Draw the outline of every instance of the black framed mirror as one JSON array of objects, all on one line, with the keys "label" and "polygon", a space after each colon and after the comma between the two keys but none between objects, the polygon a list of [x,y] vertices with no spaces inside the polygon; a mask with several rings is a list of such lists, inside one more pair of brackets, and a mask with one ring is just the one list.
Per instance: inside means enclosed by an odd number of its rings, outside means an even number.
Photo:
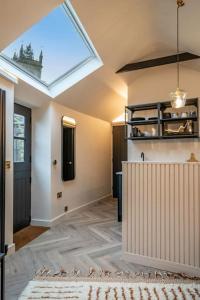
[{"label": "black framed mirror", "polygon": [[63,181],[67,181],[75,179],[75,136],[76,124],[75,120],[66,116],[63,116],[62,119],[62,179]]}]

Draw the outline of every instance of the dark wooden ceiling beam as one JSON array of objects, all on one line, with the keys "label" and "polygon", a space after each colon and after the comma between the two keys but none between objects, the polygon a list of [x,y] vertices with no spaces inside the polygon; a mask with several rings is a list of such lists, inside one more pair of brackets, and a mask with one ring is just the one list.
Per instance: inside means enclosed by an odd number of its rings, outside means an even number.
[{"label": "dark wooden ceiling beam", "polygon": [[[177,54],[176,54],[174,55],[173,55],[157,58],[149,60],[132,63],[126,65],[117,71],[116,73],[120,73],[134,71],[138,70],[143,69],[160,66],[165,65],[172,64],[177,62]],[[196,59],[200,58],[200,56],[187,52],[183,53],[180,53],[179,56],[179,61],[182,62]]]}]

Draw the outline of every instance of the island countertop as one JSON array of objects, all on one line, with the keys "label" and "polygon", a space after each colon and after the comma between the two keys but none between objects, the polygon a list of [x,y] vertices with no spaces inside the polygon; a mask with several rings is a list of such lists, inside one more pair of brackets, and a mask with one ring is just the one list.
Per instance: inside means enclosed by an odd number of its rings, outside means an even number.
[{"label": "island countertop", "polygon": [[200,275],[200,163],[176,162],[156,162],[148,161],[140,162],[138,161],[134,162],[123,162],[123,166],[122,170],[123,174],[123,230],[122,234],[123,244],[123,257],[132,262],[170,271],[188,273],[192,275]]},{"label": "island countertop", "polygon": [[144,160],[146,161],[124,161],[121,163],[126,164],[162,164],[169,165],[174,164],[172,165],[177,164],[199,164],[200,166],[200,162],[190,162],[184,161],[186,162],[182,161],[184,162],[180,161],[181,162],[173,161],[168,161],[170,162],[164,161],[150,161]]}]

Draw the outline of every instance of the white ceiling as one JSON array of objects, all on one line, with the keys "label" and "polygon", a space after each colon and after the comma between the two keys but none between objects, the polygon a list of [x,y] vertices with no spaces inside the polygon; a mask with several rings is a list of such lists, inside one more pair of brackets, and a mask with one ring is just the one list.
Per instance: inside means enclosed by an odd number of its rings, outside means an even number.
[{"label": "white ceiling", "polygon": [[[63,104],[69,107],[105,120],[110,121],[122,112],[127,99],[127,85],[132,82],[139,76],[143,76],[145,71],[134,72],[123,75],[116,75],[115,72],[124,65],[129,62],[163,55],[172,54],[176,51],[176,0],[105,0],[71,0],[72,4],[99,54],[104,62],[104,66],[53,100]],[[25,30],[39,20],[42,16],[47,15],[49,11],[62,2],[61,0],[0,0],[0,49],[4,48]],[[200,55],[200,38],[199,34],[200,20],[199,16],[200,8],[200,0],[186,0],[186,6],[181,9],[181,47],[183,51],[189,51]],[[16,89],[16,98],[25,103],[29,102],[31,106],[40,105],[45,101],[50,101],[51,99],[23,82],[20,82]],[[187,63],[188,67],[199,69],[198,62]]]}]

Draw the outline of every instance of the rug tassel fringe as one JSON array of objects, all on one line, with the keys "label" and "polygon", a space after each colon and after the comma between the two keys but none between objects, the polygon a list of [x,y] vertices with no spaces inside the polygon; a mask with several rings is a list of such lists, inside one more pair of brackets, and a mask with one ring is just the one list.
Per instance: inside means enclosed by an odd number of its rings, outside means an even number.
[{"label": "rug tassel fringe", "polygon": [[73,278],[78,278],[82,276],[86,277],[87,278],[108,278],[115,279],[113,278],[130,279],[137,279],[141,278],[142,279],[154,279],[167,280],[165,279],[179,280],[183,279],[184,280],[199,281],[200,277],[186,275],[186,274],[182,273],[162,272],[156,271],[152,273],[148,272],[149,273],[141,272],[133,272],[133,273],[124,271],[120,271],[112,272],[108,270],[105,270],[101,269],[97,270],[91,267],[90,267],[88,272],[85,276],[85,273],[82,273],[80,269],[74,268],[70,271],[66,271],[65,269],[61,267],[59,271],[55,272],[52,271],[48,268],[44,266],[42,268],[38,270],[35,274],[36,277],[46,278],[51,277],[59,277],[64,278],[68,277]]}]

